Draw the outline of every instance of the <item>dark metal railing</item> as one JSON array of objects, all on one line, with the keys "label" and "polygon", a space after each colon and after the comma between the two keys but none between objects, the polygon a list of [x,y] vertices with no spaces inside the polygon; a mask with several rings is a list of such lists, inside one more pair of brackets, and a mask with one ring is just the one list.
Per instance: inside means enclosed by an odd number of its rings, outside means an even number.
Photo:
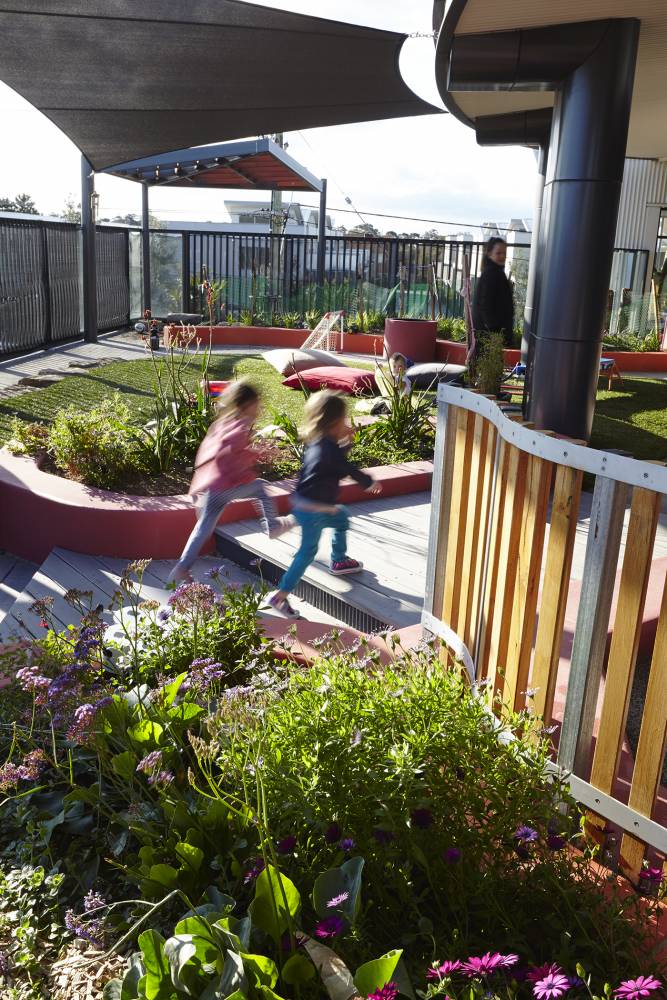
[{"label": "dark metal railing", "polygon": [[[472,240],[341,236],[327,236],[320,269],[317,236],[155,229],[150,233],[152,310],[157,317],[176,311],[207,313],[200,289],[204,275],[213,283],[216,293],[214,320],[229,319],[267,323],[302,320],[310,310],[344,309],[350,322],[356,314],[373,312],[414,317],[463,317],[464,256],[469,256],[473,284],[480,270],[484,243]],[[81,335],[81,230],[76,224],[2,216],[0,220],[0,355],[30,351]],[[137,229],[106,225],[97,227],[97,273],[98,329],[102,331],[124,326],[143,312],[141,242]],[[636,293],[644,288],[648,255],[645,250],[616,250],[611,276],[621,290],[630,280]],[[516,318],[522,317],[528,271],[529,245],[518,244],[509,247],[509,268],[515,283]]]}]

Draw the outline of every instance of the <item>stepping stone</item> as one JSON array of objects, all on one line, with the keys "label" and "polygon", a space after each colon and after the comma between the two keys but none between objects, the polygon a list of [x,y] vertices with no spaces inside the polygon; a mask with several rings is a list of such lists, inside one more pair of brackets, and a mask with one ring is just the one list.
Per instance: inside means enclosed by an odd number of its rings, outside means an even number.
[{"label": "stepping stone", "polygon": [[18,384],[24,386],[39,388],[51,386],[63,380],[63,372],[56,374],[51,374],[47,375],[43,374],[25,376],[18,380]]}]

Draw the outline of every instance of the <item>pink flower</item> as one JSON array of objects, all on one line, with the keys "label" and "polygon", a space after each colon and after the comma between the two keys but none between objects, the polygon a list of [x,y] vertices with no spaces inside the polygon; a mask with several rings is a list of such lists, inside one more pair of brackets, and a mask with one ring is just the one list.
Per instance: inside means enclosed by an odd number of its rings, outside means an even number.
[{"label": "pink flower", "polygon": [[647,997],[653,992],[663,987],[661,981],[650,975],[648,976],[640,976],[633,980],[622,981],[618,989],[615,991],[615,995],[623,1000],[638,1000],[642,997]]},{"label": "pink flower", "polygon": [[551,972],[535,983],[533,989],[534,996],[539,1000],[558,1000],[564,993],[570,989],[570,982],[568,977],[559,972]]},{"label": "pink flower", "polygon": [[542,965],[530,968],[526,974],[526,980],[535,983],[540,981],[550,974],[562,974],[562,970],[556,963],[546,963]]},{"label": "pink flower", "polygon": [[315,936],[323,940],[336,937],[344,930],[345,925],[343,920],[338,916],[332,915],[319,922],[315,929]]},{"label": "pink flower", "polygon": [[518,962],[518,956],[513,954],[505,955],[487,952],[486,954],[480,957],[470,957],[467,962],[463,963],[461,967],[463,972],[470,978],[481,977],[489,975],[504,968],[509,968]]},{"label": "pink flower", "polygon": [[383,984],[385,985],[368,995],[368,1000],[396,1000],[399,991],[397,986],[392,982]]},{"label": "pink flower", "polygon": [[428,981],[438,981],[461,969],[461,962],[457,960],[452,961],[447,960],[439,965],[434,965],[427,970],[426,977]]}]

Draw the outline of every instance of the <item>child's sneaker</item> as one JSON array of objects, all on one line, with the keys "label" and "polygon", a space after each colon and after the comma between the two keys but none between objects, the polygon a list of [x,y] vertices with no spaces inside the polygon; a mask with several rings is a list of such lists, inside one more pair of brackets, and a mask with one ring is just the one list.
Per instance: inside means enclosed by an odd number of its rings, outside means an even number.
[{"label": "child's sneaker", "polygon": [[268,524],[268,529],[267,534],[270,539],[274,539],[280,537],[288,531],[294,526],[295,522],[294,518],[291,516],[286,516],[284,517],[279,517]]},{"label": "child's sneaker", "polygon": [[281,598],[278,594],[274,594],[267,598],[263,605],[264,608],[270,608],[276,611],[285,617],[293,619],[298,619],[301,617],[299,612],[292,606],[287,597]]},{"label": "child's sneaker", "polygon": [[347,575],[361,572],[363,569],[363,562],[348,558],[340,561],[333,561],[330,566],[330,572],[334,575]]}]

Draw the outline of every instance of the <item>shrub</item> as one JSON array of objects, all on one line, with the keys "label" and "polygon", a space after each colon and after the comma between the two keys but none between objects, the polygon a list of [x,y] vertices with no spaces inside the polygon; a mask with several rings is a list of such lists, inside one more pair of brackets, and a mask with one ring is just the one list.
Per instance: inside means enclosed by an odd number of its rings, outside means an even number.
[{"label": "shrub", "polygon": [[27,865],[21,868],[0,869],[0,992],[3,997],[12,995],[1,989],[2,985],[9,987],[16,973],[29,983],[28,989],[20,995],[27,1000],[47,996],[42,990],[45,977],[46,963],[55,960],[64,930],[58,922],[58,894],[64,876],[60,874],[47,875],[42,867],[35,868]]},{"label": "shrub", "polygon": [[365,891],[358,937],[349,954],[356,959],[392,947],[406,947],[417,966],[433,953],[454,959],[491,949],[520,950],[527,961],[583,962],[599,977],[634,969],[642,934],[623,919],[623,903],[607,903],[585,865],[574,862],[563,848],[577,833],[577,820],[560,816],[560,803],[574,807],[563,788],[546,777],[547,743],[539,739],[539,725],[527,714],[503,716],[500,732],[491,722],[485,703],[469,690],[457,671],[448,670],[429,654],[399,657],[391,667],[377,668],[362,641],[356,656],[328,656],[292,677],[279,700],[272,693],[254,703],[253,712],[236,721],[227,711],[211,722],[222,788],[237,791],[244,783],[251,808],[258,809],[253,786],[245,783],[248,763],[261,760],[261,803],[276,841],[290,840],[286,870],[297,885],[310,885],[311,873],[353,855],[365,858]]},{"label": "shrub", "polygon": [[457,342],[465,343],[467,340],[467,334],[465,320],[460,318],[446,317],[440,317],[437,321],[437,335],[442,338]]},{"label": "shrub", "polygon": [[119,483],[128,472],[136,471],[142,466],[141,452],[128,425],[129,411],[120,394],[116,393],[88,411],[82,411],[72,407],[58,412],[49,433],[49,447],[57,467],[71,477],[91,486],[110,488]]},{"label": "shrub", "polygon": [[476,372],[478,380],[478,386],[482,393],[493,396],[497,396],[502,384],[504,368],[504,360],[503,355],[504,343],[502,335],[497,332],[482,336],[479,357],[476,364]]},{"label": "shrub", "polygon": [[49,428],[47,424],[35,422],[27,423],[13,416],[11,427],[11,436],[7,443],[7,447],[13,454],[22,455],[36,455],[47,452],[49,448]]}]

